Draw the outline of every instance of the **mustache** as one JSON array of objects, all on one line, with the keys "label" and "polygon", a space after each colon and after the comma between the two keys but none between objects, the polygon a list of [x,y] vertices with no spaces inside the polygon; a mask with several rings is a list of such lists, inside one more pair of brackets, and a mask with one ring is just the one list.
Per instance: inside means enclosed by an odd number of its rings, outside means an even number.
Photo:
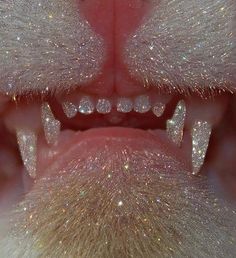
[{"label": "mustache", "polygon": [[235,71],[236,67],[236,4],[234,0],[210,0],[206,1],[202,0],[197,1],[193,0],[174,0],[170,1],[166,0],[152,0],[154,7],[150,15],[129,40],[126,47],[124,56],[131,75],[146,84],[152,84],[158,87],[164,86],[171,90],[178,88],[180,92],[184,92],[188,90],[197,92],[212,89],[235,91],[236,83]]},{"label": "mustache", "polygon": [[0,38],[2,39],[0,43],[0,92],[11,94],[21,94],[33,91],[39,92],[44,91],[65,91],[79,84],[87,83],[100,73],[101,64],[103,63],[105,48],[101,37],[93,32],[90,26],[81,16],[76,0],[62,1],[64,0],[38,1],[28,0],[24,1],[18,0],[10,0],[8,1],[0,0]]},{"label": "mustache", "polygon": [[[145,85],[149,84],[160,88],[168,88],[170,92],[178,90],[182,93],[189,90],[196,92],[212,89],[235,91],[236,49],[235,45],[236,39],[236,5],[234,0],[187,1],[183,0],[168,1],[166,0],[160,1],[152,0],[154,7],[150,15],[135,33],[128,41],[124,50],[124,58],[131,76],[139,80]],[[39,2],[30,0],[25,1],[17,0],[4,1],[0,0],[0,36],[1,40],[0,45],[0,92],[14,95],[35,92],[45,93],[52,92],[61,93],[90,82],[99,75],[106,56],[106,47],[102,38],[93,31],[88,23],[81,16],[76,0],[62,1],[50,1],[44,0]]]},{"label": "mustache", "polygon": [[133,152],[127,147],[112,154],[107,149],[103,149],[94,156],[72,162],[58,173],[56,167],[52,167],[47,176],[37,180],[32,190],[26,195],[24,199],[14,210],[11,215],[10,229],[4,240],[0,242],[1,252],[5,257],[14,253],[16,257],[154,257],[231,257],[236,251],[235,239],[236,225],[236,212],[229,204],[217,199],[211,188],[207,186],[207,179],[203,176],[193,176],[185,171],[173,171],[174,162],[171,157],[164,157],[166,166],[164,171],[156,161],[158,153],[147,150],[141,150]]}]

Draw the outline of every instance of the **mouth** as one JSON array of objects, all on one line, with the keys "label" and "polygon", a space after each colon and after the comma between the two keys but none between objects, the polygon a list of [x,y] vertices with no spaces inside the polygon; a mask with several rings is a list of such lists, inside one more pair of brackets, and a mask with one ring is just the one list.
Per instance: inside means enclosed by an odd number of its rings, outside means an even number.
[{"label": "mouth", "polygon": [[[68,257],[117,257],[199,257],[199,249],[203,257],[231,257],[235,251],[235,173],[234,169],[236,148],[235,129],[235,108],[233,62],[230,55],[233,43],[224,45],[221,41],[223,32],[229,43],[234,40],[226,28],[211,34],[219,44],[216,49],[205,45],[209,60],[201,53],[199,41],[203,38],[196,27],[195,37],[189,38],[186,32],[192,26],[183,24],[181,34],[176,35],[156,8],[157,1],[145,2],[134,1],[133,5],[127,5],[126,1],[116,2],[112,8],[109,0],[99,7],[96,0],[91,0],[93,4],[86,1],[79,1],[80,11],[84,13],[76,20],[77,10],[72,0],[65,11],[61,10],[63,5],[60,1],[41,9],[41,4],[32,8],[57,26],[58,16],[45,10],[55,5],[55,14],[59,14],[62,31],[55,29],[58,42],[53,38],[35,41],[37,46],[25,62],[19,53],[15,54],[10,77],[5,63],[2,78],[4,86],[0,88],[0,133],[1,137],[0,174],[1,199],[0,206],[4,213],[0,218],[0,222],[6,226],[0,235],[0,249],[4,250],[4,257],[12,253],[11,249],[14,245],[16,257]],[[37,25],[29,28],[21,35],[28,35],[28,29],[34,36],[38,28],[47,35],[52,35],[51,25],[43,29]],[[221,7],[218,20],[233,16],[229,8]],[[181,40],[175,42],[174,52],[171,38],[185,37],[185,44],[192,52],[182,48]],[[111,23],[95,18],[98,11],[106,14]],[[155,32],[154,22],[164,24],[166,29]],[[151,9],[155,10],[150,19],[141,20]],[[132,22],[126,24],[127,9],[133,18]],[[17,36],[17,50],[22,49],[21,37]],[[121,15],[115,21],[116,13],[106,10],[107,6]],[[168,8],[171,14],[176,15],[171,3]],[[67,26],[76,23],[80,30]],[[6,62],[10,53],[5,50],[4,55]],[[221,43],[228,48],[224,51],[220,49]],[[38,51],[43,59],[34,54]],[[226,10],[229,15],[220,15]],[[184,58],[177,53],[185,53]],[[133,34],[137,26],[141,27]],[[163,41],[164,35],[168,45]],[[234,5],[228,0],[229,6]]]},{"label": "mouth", "polygon": [[[214,96],[211,100],[195,96],[186,97],[176,94],[158,94],[150,90],[141,95],[127,97],[114,95],[110,97],[104,97],[74,92],[65,96],[60,95],[56,97],[45,97],[41,99],[25,102],[22,98],[20,101],[14,100],[9,104],[3,120],[8,132],[16,135],[17,142],[24,168],[31,178],[35,178],[46,169],[45,165],[61,158],[64,153],[71,149],[80,142],[102,139],[122,139],[124,145],[131,139],[141,142],[146,138],[159,142],[163,149],[175,156],[177,160],[184,162],[189,171],[193,174],[199,174],[204,164],[212,132],[221,122],[227,108],[229,96],[225,95]],[[65,150],[62,145],[68,146]]]},{"label": "mouth", "polygon": [[[218,225],[222,219],[233,214],[227,208],[211,196],[203,174],[207,172],[208,149],[212,145],[212,140],[227,111],[230,95],[217,95],[211,99],[204,99],[198,96],[161,95],[151,91],[138,96],[119,96],[105,97],[83,94],[81,92],[63,96],[41,98],[36,101],[12,100],[6,109],[3,121],[9,138],[15,136],[14,147],[17,143],[19,151],[17,155],[12,155],[12,165],[22,160],[21,164],[24,198],[19,200],[18,208],[12,216],[15,225],[10,229],[16,237],[10,237],[16,247],[20,243],[30,243],[32,254],[47,253],[55,255],[67,249],[72,237],[66,235],[71,229],[76,235],[76,241],[83,241],[87,225],[91,230],[87,237],[92,240],[95,235],[107,228],[101,241],[109,246],[111,230],[119,232],[121,239],[115,237],[117,244],[112,252],[117,255],[120,251],[119,241],[125,238],[128,242],[122,246],[137,254],[134,242],[139,243],[140,239],[145,242],[150,240],[156,242],[156,233],[160,243],[151,253],[152,243],[146,244],[149,249],[150,255],[160,253],[166,248],[170,248],[167,254],[171,253],[172,248],[176,247],[180,237],[183,242],[182,247],[187,250],[189,244],[183,235],[188,233],[184,229],[192,213],[184,212],[170,213],[170,206],[172,211],[187,208],[194,211],[198,205],[208,214],[212,206],[220,208],[222,214],[213,219],[214,225]],[[132,233],[140,219],[143,229],[138,229],[135,242],[130,241],[125,229],[127,226]],[[208,222],[201,212],[199,217],[194,218],[197,231],[201,223],[205,227]],[[24,232],[37,232],[41,228],[40,237],[32,241]],[[43,214],[47,206],[53,211],[45,217],[51,223],[49,231]],[[167,211],[170,220],[155,221],[156,213],[162,218]],[[103,247],[101,257],[105,257],[110,253],[109,249]],[[78,248],[75,254],[83,257],[88,254]],[[174,237],[171,227],[176,227],[179,237]],[[65,216],[66,222],[54,220],[61,217],[61,211]],[[176,221],[182,220],[181,230],[177,229]],[[166,226],[172,233],[166,241]],[[91,243],[91,250],[98,250],[99,246]],[[50,238],[53,231],[57,236],[52,242]],[[56,245],[60,237],[59,247],[53,251],[52,247]],[[108,209],[110,216],[105,218],[104,210]],[[134,210],[140,215],[134,218]],[[215,246],[214,238],[209,245]],[[204,228],[204,240],[207,234]],[[226,234],[221,229],[220,234]],[[74,202],[68,204],[69,199]],[[63,200],[58,196],[64,196]],[[37,202],[37,206],[31,204]],[[81,214],[78,218],[75,214]],[[80,245],[85,248],[86,244]],[[80,236],[75,233],[80,232]]]},{"label": "mouth", "polygon": [[[29,192],[37,180],[47,175],[47,171],[50,171],[50,167],[60,163],[64,166],[72,161],[74,156],[84,156],[84,151],[89,157],[89,153],[99,153],[103,146],[107,148],[112,155],[113,149],[109,147],[108,142],[117,142],[121,152],[128,148],[135,153],[136,145],[142,146],[142,150],[152,149],[153,153],[162,153],[163,157],[172,157],[176,162],[175,172],[184,170],[193,175],[208,174],[208,156],[211,149],[212,141],[217,135],[217,129],[221,124],[229,106],[231,96],[227,94],[216,94],[210,98],[196,95],[188,96],[178,94],[157,93],[151,89],[142,94],[127,96],[114,95],[107,97],[75,91],[65,95],[33,97],[23,96],[6,101],[2,106],[3,135],[6,139],[7,151],[6,156],[10,164],[16,164],[12,173],[15,177],[20,169],[23,183],[23,192]],[[7,190],[12,184],[5,184]],[[7,166],[6,175],[10,174]],[[158,162],[165,164],[160,158]],[[10,182],[15,180],[6,180]]]}]

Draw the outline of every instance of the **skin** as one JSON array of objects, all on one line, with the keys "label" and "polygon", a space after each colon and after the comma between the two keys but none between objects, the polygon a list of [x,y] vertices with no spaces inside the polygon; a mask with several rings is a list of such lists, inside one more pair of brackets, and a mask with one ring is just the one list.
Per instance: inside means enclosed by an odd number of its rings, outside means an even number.
[{"label": "skin", "polygon": [[[7,24],[7,30],[0,30],[0,36],[5,39],[0,46],[0,80],[0,101],[4,109],[0,112],[2,134],[0,165],[3,171],[0,181],[1,190],[0,215],[0,258],[11,257],[102,257],[233,257],[236,252],[235,165],[236,142],[235,129],[236,122],[234,93],[236,88],[235,69],[235,4],[232,0],[191,3],[183,0],[173,1],[168,6],[166,1],[112,0],[67,1],[51,1],[52,6],[46,1],[44,10],[34,1],[25,8],[23,4],[17,6],[0,0],[0,11],[9,17],[0,19],[0,24]],[[99,115],[87,116],[79,115],[69,121],[55,102],[55,98],[61,101],[68,97],[72,98],[82,93],[91,96],[110,97],[119,96],[133,97],[144,94],[163,96],[185,100],[188,110],[183,142],[180,149],[171,143],[162,130],[158,130],[155,137],[143,130],[117,128],[93,129],[82,133],[77,131],[105,124],[110,126],[109,117]],[[207,158],[199,176],[191,176],[191,129],[194,119],[208,120],[214,128]],[[15,137],[17,128],[32,128],[38,137],[38,159],[36,179],[30,179],[21,161]],[[42,101],[48,101],[63,126],[56,145],[50,145],[45,141],[40,111]],[[137,116],[129,114],[122,119],[121,127],[133,127],[135,120],[138,128],[156,128],[156,120],[146,114]],[[163,123],[169,118],[176,105],[174,100],[166,114]],[[17,16],[22,17],[20,29],[16,29],[18,24]],[[205,48],[192,49],[203,44]],[[181,59],[183,52],[188,59]],[[34,25],[29,28],[29,19]],[[19,35],[20,39],[15,40],[15,35]],[[179,14],[175,9],[182,10]],[[6,55],[6,49],[11,49]],[[202,11],[207,10],[206,16]]]}]

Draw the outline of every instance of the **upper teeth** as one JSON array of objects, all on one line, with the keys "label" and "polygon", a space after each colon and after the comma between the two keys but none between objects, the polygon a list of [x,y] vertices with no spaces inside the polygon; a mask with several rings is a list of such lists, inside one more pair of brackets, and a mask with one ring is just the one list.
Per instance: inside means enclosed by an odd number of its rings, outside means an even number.
[{"label": "upper teeth", "polygon": [[74,118],[72,117],[76,116],[78,110],[76,106],[73,103],[69,102],[64,102],[62,105],[63,110],[67,117],[70,118]]},{"label": "upper teeth", "polygon": [[75,103],[75,101],[66,101],[62,103],[62,107],[67,117],[70,118],[76,116],[77,112],[86,115],[92,115],[95,111],[101,114],[107,114],[112,112],[113,108],[121,113],[128,113],[134,111],[138,113],[145,113],[151,110],[159,118],[164,112],[165,108],[165,104],[155,101],[153,105],[148,95],[142,95],[132,99],[133,98],[121,97],[116,100],[112,100],[105,98],[100,98],[95,101],[92,97],[88,96],[82,96],[78,104]]},{"label": "upper teeth", "polygon": [[110,113],[112,109],[112,103],[107,99],[99,99],[96,106],[96,109],[98,113],[105,114]]},{"label": "upper teeth", "polygon": [[42,121],[44,129],[46,140],[48,144],[55,144],[57,141],[60,130],[61,122],[56,119],[55,118],[50,107],[48,103],[43,103],[42,106],[41,111],[42,109]]},{"label": "upper teeth", "polygon": [[158,117],[161,117],[163,114],[165,110],[165,104],[164,104],[160,102],[161,103],[157,103],[153,106],[152,110],[154,114]]},{"label": "upper teeth", "polygon": [[186,109],[185,102],[182,100],[178,102],[178,103],[173,116],[170,120],[167,120],[167,134],[170,139],[177,145],[180,146],[181,143],[183,138],[183,132],[185,121],[186,113]]},{"label": "upper teeth", "polygon": [[80,113],[88,115],[93,113],[95,108],[94,105],[92,98],[88,96],[84,96],[84,98],[83,96],[79,103],[78,110]]},{"label": "upper teeth", "polygon": [[117,102],[117,111],[123,113],[128,113],[132,111],[133,109],[133,101],[131,99],[123,97],[124,98],[119,98]]},{"label": "upper teeth", "polygon": [[134,104],[134,111],[140,113],[144,113],[148,112],[151,108],[151,105],[149,97],[150,96],[144,95],[140,96],[139,96],[135,99]]}]

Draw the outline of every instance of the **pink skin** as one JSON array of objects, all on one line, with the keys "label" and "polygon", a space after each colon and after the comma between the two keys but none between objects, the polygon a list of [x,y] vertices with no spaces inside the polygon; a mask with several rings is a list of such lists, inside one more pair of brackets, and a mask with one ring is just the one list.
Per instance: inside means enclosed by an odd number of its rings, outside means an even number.
[{"label": "pink skin", "polygon": [[146,91],[143,86],[131,79],[129,75],[126,67],[123,62],[123,47],[128,37],[140,26],[145,15],[151,8],[149,1],[135,0],[120,0],[116,1],[106,0],[92,0],[84,1],[79,1],[79,7],[86,20],[89,22],[94,31],[102,36],[105,41],[105,45],[107,52],[107,59],[103,67],[102,75],[92,83],[86,87],[84,91],[90,94],[96,94],[106,96],[110,96],[115,92],[122,96],[131,96],[140,94]]}]

